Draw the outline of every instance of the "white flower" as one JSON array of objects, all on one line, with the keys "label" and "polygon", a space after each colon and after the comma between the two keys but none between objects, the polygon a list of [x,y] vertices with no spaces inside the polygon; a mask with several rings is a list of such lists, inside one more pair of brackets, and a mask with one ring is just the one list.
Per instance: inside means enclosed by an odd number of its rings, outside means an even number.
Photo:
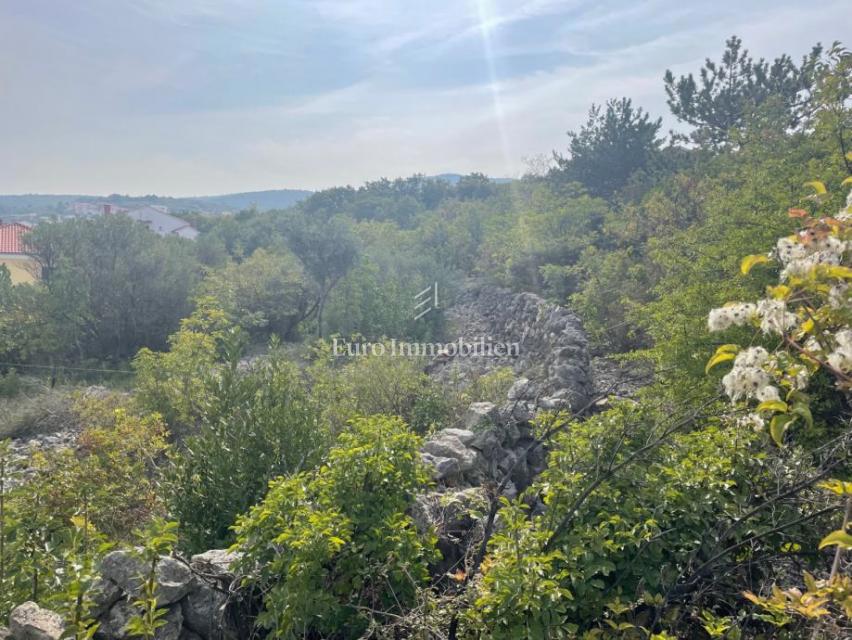
[{"label": "white flower", "polygon": [[794,260],[803,258],[808,254],[804,246],[798,242],[789,238],[780,238],[776,245],[776,253],[781,261],[786,264],[792,260]]},{"label": "white flower", "polygon": [[771,385],[767,385],[757,391],[756,395],[757,399],[761,402],[776,401],[780,400],[780,396],[779,392],[777,388]]},{"label": "white flower", "polygon": [[850,289],[847,283],[842,283],[834,285],[830,288],[828,298],[829,304],[832,308],[839,309],[847,307],[850,305]]},{"label": "white flower", "polygon": [[769,385],[771,381],[770,377],[764,370],[751,366],[735,366],[730,372],[723,377],[722,382],[726,393],[733,403],[743,398],[754,397],[759,390]]},{"label": "white flower", "polygon": [[739,366],[744,367],[748,366],[759,367],[765,364],[769,359],[769,353],[762,347],[750,347],[739,352],[734,359],[734,365],[735,367]]},{"label": "white flower", "polygon": [[829,235],[823,238],[816,237],[806,246],[787,238],[780,239],[776,247],[776,252],[782,261],[786,265],[780,275],[781,281],[785,281],[792,277],[800,277],[805,275],[818,265],[839,265],[847,248],[847,244],[834,236]]},{"label": "white flower", "polygon": [[732,326],[741,326],[749,322],[757,314],[757,306],[751,303],[738,303],[711,310],[708,316],[708,327],[711,332],[724,330]]},{"label": "white flower", "polygon": [[840,347],[830,354],[827,359],[828,364],[844,373],[852,370],[852,350],[848,347]]},{"label": "white flower", "polygon": [[808,370],[804,367],[800,366],[796,368],[794,375],[785,376],[795,390],[803,390],[807,388],[809,382],[810,374]]},{"label": "white flower", "polygon": [[837,343],[837,347],[827,358],[828,363],[833,367],[841,371],[846,372],[852,369],[852,330],[848,329],[839,330],[835,335],[835,339]]},{"label": "white flower", "polygon": [[839,346],[846,348],[852,347],[852,330],[848,329],[844,329],[837,332],[835,338]]},{"label": "white flower", "polygon": [[763,332],[767,334],[782,334],[797,325],[797,319],[796,315],[787,311],[786,303],[782,300],[765,299],[758,302],[757,309],[757,313],[761,318],[761,322],[760,326]]},{"label": "white flower", "polygon": [[757,432],[763,431],[765,427],[765,420],[756,413],[750,413],[737,419],[737,426],[745,428],[750,428]]}]

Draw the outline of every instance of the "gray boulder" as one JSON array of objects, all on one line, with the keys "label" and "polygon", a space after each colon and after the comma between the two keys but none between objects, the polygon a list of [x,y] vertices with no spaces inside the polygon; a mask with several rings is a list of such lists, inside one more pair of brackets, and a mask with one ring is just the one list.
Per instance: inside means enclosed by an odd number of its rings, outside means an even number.
[{"label": "gray boulder", "polygon": [[200,554],[192,555],[190,563],[192,569],[201,574],[207,576],[211,576],[224,579],[233,580],[235,576],[234,569],[236,564],[242,557],[242,553],[225,549],[212,549]]},{"label": "gray boulder", "polygon": [[465,445],[470,445],[472,441],[476,438],[476,434],[470,430],[453,428],[447,428],[440,431],[439,434],[444,435],[457,437],[461,443]]},{"label": "gray boulder", "polygon": [[[142,579],[147,570],[142,560],[125,550],[118,550],[107,554],[103,559],[101,565],[101,573],[104,578],[113,582],[126,593],[133,597],[138,597]],[[189,567],[175,559],[167,556],[161,556],[157,566],[157,589],[156,593],[158,602],[161,606],[176,602],[190,592],[195,585],[194,577]]]},{"label": "gray boulder", "polygon": [[90,613],[93,618],[98,619],[104,614],[122,597],[123,593],[121,589],[112,581],[108,579],[100,578],[93,588],[94,594],[94,603]]},{"label": "gray boulder", "polygon": [[443,432],[439,432],[434,438],[423,445],[422,451],[435,457],[450,458],[456,460],[459,472],[463,472],[471,469],[476,465],[477,459],[477,453],[466,446],[457,436]]},{"label": "gray boulder", "polygon": [[[128,626],[132,618],[141,612],[128,600],[122,599],[113,605],[109,612],[101,621],[101,625],[98,630],[97,636],[106,640],[127,640],[131,637],[129,633]],[[180,635],[183,622],[183,618],[180,605],[176,605],[169,608],[164,617],[166,624],[157,629],[154,636],[154,640],[178,640]]]},{"label": "gray boulder", "polygon": [[480,431],[499,422],[499,413],[493,403],[487,402],[477,402],[470,405],[463,419],[465,429],[474,432]]},{"label": "gray boulder", "polygon": [[9,617],[11,636],[16,640],[58,640],[62,637],[65,628],[62,617],[58,614],[49,610],[41,608],[36,602],[28,601],[13,609]]},{"label": "gray boulder", "polygon": [[421,457],[424,463],[432,467],[432,476],[434,480],[443,480],[462,474],[458,459],[439,456],[434,456],[427,453],[421,453]]},{"label": "gray boulder", "polygon": [[530,398],[530,379],[522,377],[516,380],[508,391],[507,396],[509,400],[514,401],[524,400]]},{"label": "gray boulder", "polygon": [[214,640],[220,638],[234,638],[236,633],[227,626],[225,614],[228,599],[226,594],[208,585],[203,585],[191,593],[182,601],[184,621],[185,626],[198,634],[205,640]]}]

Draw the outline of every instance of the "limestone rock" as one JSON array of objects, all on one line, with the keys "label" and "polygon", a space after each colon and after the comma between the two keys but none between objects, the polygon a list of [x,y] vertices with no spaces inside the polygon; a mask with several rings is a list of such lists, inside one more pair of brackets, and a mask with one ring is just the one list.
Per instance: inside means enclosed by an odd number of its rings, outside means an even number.
[{"label": "limestone rock", "polygon": [[[128,626],[132,618],[141,612],[125,598],[115,603],[106,616],[101,619],[101,625],[96,635],[106,640],[127,640],[131,637],[128,630]],[[154,636],[154,640],[178,640],[181,633],[183,618],[180,605],[172,605],[163,618],[167,623],[157,629]]]},{"label": "limestone rock", "polygon": [[11,635],[16,640],[59,640],[64,632],[64,625],[62,617],[57,613],[42,608],[34,602],[28,601],[13,609],[9,617]]},{"label": "limestone rock", "polygon": [[512,401],[524,400],[530,398],[528,394],[530,389],[530,379],[523,377],[518,379],[517,379],[507,393],[507,398]]},{"label": "limestone rock", "polygon": [[[107,554],[103,559],[101,565],[101,573],[104,578],[113,582],[126,593],[133,597],[138,596],[143,576],[147,570],[142,561],[126,550],[118,550]],[[158,603],[162,606],[176,602],[185,596],[195,585],[194,577],[189,567],[175,559],[167,556],[161,556],[157,568],[157,594]]]},{"label": "limestone rock", "polygon": [[105,613],[122,597],[123,593],[121,589],[112,581],[108,579],[100,578],[93,587],[94,595],[94,604],[90,613],[93,618],[98,619]]},{"label": "limestone rock", "polygon": [[421,457],[424,463],[433,468],[432,475],[434,480],[445,480],[460,475],[461,471],[459,461],[454,458],[440,456],[436,456],[426,453],[421,453]]},{"label": "limestone rock", "polygon": [[499,415],[494,404],[489,402],[478,402],[470,405],[463,419],[465,429],[475,432],[480,431],[492,425],[496,424],[499,420]]},{"label": "limestone rock", "polygon": [[423,445],[422,451],[436,457],[450,458],[456,460],[458,465],[458,471],[463,472],[472,469],[475,465],[477,461],[477,456],[476,452],[470,449],[455,435],[439,432],[434,438]]},{"label": "limestone rock", "polygon": [[477,435],[474,432],[466,429],[447,428],[440,431],[439,434],[454,436],[460,440],[465,445],[470,445]]},{"label": "limestone rock", "polygon": [[223,636],[219,632],[223,625],[224,609],[227,599],[227,595],[208,585],[203,585],[188,595],[182,602],[182,611],[185,625],[206,640],[210,640]]},{"label": "limestone rock", "polygon": [[231,580],[235,578],[234,568],[235,564],[242,558],[242,553],[225,549],[212,549],[200,554],[192,555],[190,563],[192,569],[204,575]]}]

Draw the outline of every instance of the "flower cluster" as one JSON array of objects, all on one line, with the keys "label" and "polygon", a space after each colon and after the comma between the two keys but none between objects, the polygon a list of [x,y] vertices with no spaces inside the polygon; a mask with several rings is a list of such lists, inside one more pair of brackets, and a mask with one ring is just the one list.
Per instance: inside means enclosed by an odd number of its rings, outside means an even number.
[{"label": "flower cluster", "polygon": [[796,326],[798,320],[796,315],[788,311],[786,303],[782,300],[770,299],[760,300],[757,304],[749,303],[735,303],[711,310],[708,319],[708,327],[711,332],[721,331],[733,326],[744,326],[755,320],[760,320],[760,327],[765,334],[784,334]]},{"label": "flower cluster", "polygon": [[750,303],[738,303],[711,310],[708,319],[708,324],[710,331],[718,331],[726,329],[732,326],[742,326],[748,323],[757,316],[757,305]]},{"label": "flower cluster", "polygon": [[[796,420],[812,423],[807,396],[801,392],[807,389],[812,373],[821,368],[826,369],[843,389],[852,389],[852,282],[852,271],[847,255],[852,251],[852,191],[844,209],[835,216],[811,217],[802,209],[791,210],[790,216],[802,219],[802,230],[797,234],[779,239],[771,254],[749,256],[743,260],[742,269],[745,274],[754,266],[775,259],[781,268],[778,286],[768,288],[768,296],[755,302],[737,302],[709,311],[708,322],[709,331],[720,331],[736,326],[758,326],[763,334],[783,338],[775,352],[770,353],[761,346],[740,350],[737,345],[721,345],[708,364],[708,370],[719,363],[733,360],[733,367],[722,379],[724,391],[734,405],[744,400],[758,403],[756,409],[737,420],[738,426],[761,430],[768,426],[773,439],[780,445],[787,430]],[[824,195],[825,189],[821,183],[807,183],[819,187],[818,191]]]},{"label": "flower cluster", "polygon": [[770,362],[770,357],[767,351],[761,347],[753,347],[740,352],[734,360],[734,365],[731,371],[723,377],[722,382],[726,393],[734,403],[741,399],[755,398],[761,401],[779,399],[778,389],[772,385],[772,378],[764,369]]},{"label": "flower cluster", "polygon": [[[797,244],[798,250],[790,250],[785,243],[783,251],[780,246],[776,247],[776,252],[780,260],[785,266],[781,273],[780,278],[783,283],[793,277],[803,277],[818,265],[841,265],[844,253],[847,249],[847,243],[840,240],[833,236],[820,237],[815,235],[804,235],[805,239],[809,240],[808,244]],[[786,238],[779,241],[779,246],[784,240],[790,241]],[[811,230],[804,233],[816,233]],[[784,254],[788,259],[783,259]]]},{"label": "flower cluster", "polygon": [[827,362],[836,369],[845,373],[852,370],[852,330],[846,329],[840,331],[834,336],[837,343],[837,348],[828,355]]}]

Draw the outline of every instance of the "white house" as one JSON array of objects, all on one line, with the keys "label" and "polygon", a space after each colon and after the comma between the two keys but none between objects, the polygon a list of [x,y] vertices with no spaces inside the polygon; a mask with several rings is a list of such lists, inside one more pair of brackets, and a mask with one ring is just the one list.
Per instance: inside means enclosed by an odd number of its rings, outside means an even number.
[{"label": "white house", "polygon": [[174,235],[189,239],[194,239],[200,234],[197,230],[185,221],[162,211],[159,207],[148,206],[144,206],[139,208],[131,210],[126,213],[130,218],[145,224],[153,231],[161,236]]}]

